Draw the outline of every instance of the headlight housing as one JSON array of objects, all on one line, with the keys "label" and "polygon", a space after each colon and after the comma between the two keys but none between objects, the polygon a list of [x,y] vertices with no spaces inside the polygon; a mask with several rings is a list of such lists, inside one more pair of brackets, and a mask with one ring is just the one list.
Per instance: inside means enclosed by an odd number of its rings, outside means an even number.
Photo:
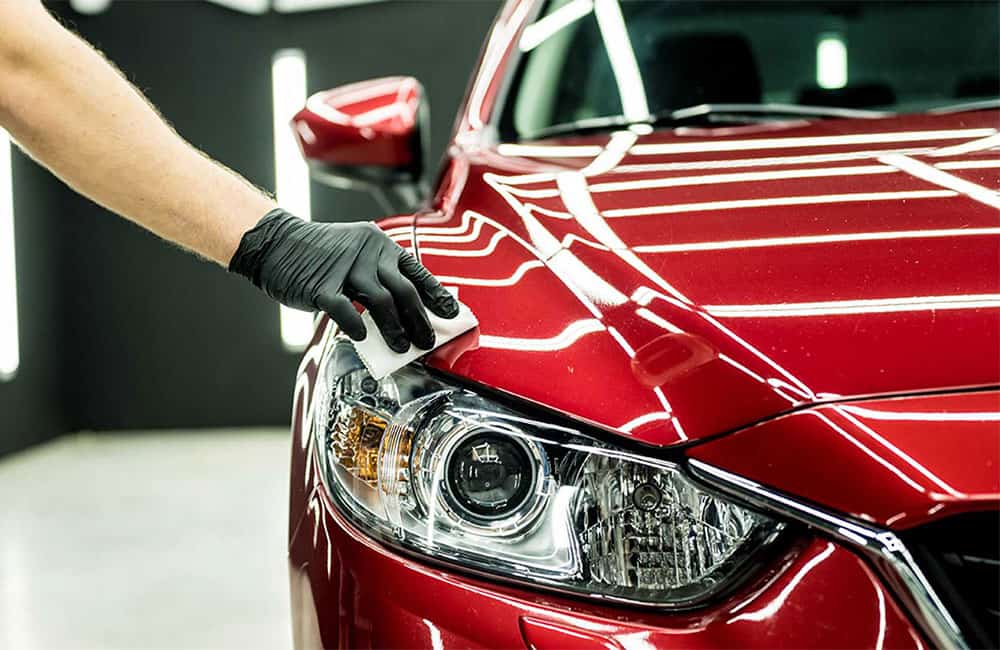
[{"label": "headlight housing", "polygon": [[512,579],[626,602],[680,607],[692,605],[728,585],[759,548],[773,541],[783,525],[771,518],[728,501],[695,485],[676,464],[635,455],[584,435],[577,429],[531,418],[465,390],[444,383],[417,366],[409,366],[378,382],[367,373],[347,339],[334,339],[322,360],[317,381],[314,426],[326,488],[342,512],[366,533],[442,561]]}]

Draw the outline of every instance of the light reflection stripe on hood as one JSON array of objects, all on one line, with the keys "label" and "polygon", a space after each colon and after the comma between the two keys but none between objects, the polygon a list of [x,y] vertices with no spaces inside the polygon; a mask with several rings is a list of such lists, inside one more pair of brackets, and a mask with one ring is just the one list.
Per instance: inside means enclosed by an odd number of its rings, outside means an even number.
[{"label": "light reflection stripe on hood", "polygon": [[715,316],[747,318],[854,314],[867,313],[885,313],[913,311],[967,309],[1000,308],[1000,294],[976,294],[972,295],[921,296],[894,298],[818,302],[745,305],[706,305],[702,308]]}]

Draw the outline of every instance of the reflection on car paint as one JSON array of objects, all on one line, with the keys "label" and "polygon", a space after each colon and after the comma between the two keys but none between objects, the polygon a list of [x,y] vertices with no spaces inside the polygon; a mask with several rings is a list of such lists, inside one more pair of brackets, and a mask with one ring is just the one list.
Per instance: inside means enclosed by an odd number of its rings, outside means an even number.
[{"label": "reflection on car paint", "polygon": [[545,338],[517,338],[479,334],[479,343],[481,347],[511,350],[541,352],[550,352],[568,348],[582,337],[590,333],[601,332],[607,329],[601,321],[596,319],[586,319],[572,322],[561,332],[553,337]]},{"label": "reflection on car paint", "polygon": [[840,233],[836,234],[733,240],[727,241],[710,241],[683,243],[641,245],[633,247],[634,251],[642,253],[670,253],[724,250],[751,248],[770,248],[784,246],[799,246],[815,244],[846,243],[865,241],[888,241],[904,239],[947,238],[957,237],[1000,235],[1000,227],[987,227],[983,228],[964,228],[869,232]]},{"label": "reflection on car paint", "polygon": [[[778,418],[693,450],[695,457],[764,484],[771,485],[858,518],[894,528],[907,528],[964,511],[1000,508],[1000,474],[996,470],[1000,451],[1000,393],[996,389],[961,393],[890,398],[824,405]],[[850,469],[851,481],[826,481],[822,477],[840,476],[841,468]]]},{"label": "reflection on car paint", "polygon": [[[338,602],[348,604],[313,622],[317,637],[349,647],[393,647],[420,642],[468,646],[517,647],[523,637],[544,647],[592,647],[578,645],[587,641],[601,648],[668,648],[680,643],[702,647],[772,645],[780,639],[794,647],[828,644],[843,647],[926,647],[897,605],[864,562],[834,542],[815,539],[783,562],[781,568],[744,591],[698,613],[632,612],[626,621],[617,609],[603,605],[499,589],[474,578],[418,564],[344,528],[347,524],[317,490],[308,499],[307,516],[291,542],[293,552],[326,561],[293,568],[293,584],[297,575],[306,576],[323,599],[333,587]],[[472,599],[491,613],[488,617],[471,616],[464,605]],[[370,624],[390,616],[394,625]],[[370,589],[370,582],[393,587],[389,589]]]},{"label": "reflection on car paint", "polygon": [[771,305],[704,305],[703,309],[712,314],[732,318],[748,318],[878,313],[886,313],[931,310],[972,309],[984,309],[1000,307],[1000,294],[921,296],[883,299],[849,300],[809,303],[779,303]]},{"label": "reflection on car paint", "polygon": [[[486,130],[511,48],[529,49],[558,28],[595,10],[605,42],[616,39],[612,1],[575,0],[525,30],[532,2],[512,2],[504,10],[491,33],[429,212],[393,220],[387,232],[401,245],[415,249],[432,272],[480,314],[481,328],[430,354],[427,364],[654,445],[692,444],[683,453],[840,513],[897,530],[964,511],[1000,508],[1000,438],[997,383],[998,279],[982,271],[997,260],[997,114],[889,116],[877,120],[813,122],[797,120],[745,127],[659,129],[640,124],[605,135],[576,136],[522,144],[495,144]],[[767,575],[740,587],[729,600],[689,614],[627,610],[505,587],[413,561],[381,546],[354,529],[333,509],[317,477],[312,394],[322,347],[334,328],[324,315],[296,381],[290,531],[293,584],[304,583],[313,602],[293,608],[301,616],[322,610],[316,636],[329,646],[578,647],[585,641],[606,648],[759,646],[925,647],[915,628],[871,568],[839,542],[805,536]],[[631,51],[617,50],[613,76],[632,113],[648,113],[628,84]],[[875,399],[862,395],[968,391]]]},{"label": "reflection on car paint", "polygon": [[[299,144],[304,154],[328,164],[344,166],[359,165],[381,165],[396,168],[414,164],[408,141],[423,90],[415,79],[404,77],[387,77],[382,79],[357,83],[309,96],[305,107],[294,116],[291,125],[299,137]],[[333,148],[333,142],[341,145]],[[343,146],[349,142],[355,146]]]},{"label": "reflection on car paint", "polygon": [[[594,193],[632,192],[657,188],[693,186],[723,182],[741,184],[802,178],[897,174],[910,171],[885,164],[750,172],[589,183],[589,175],[607,175],[628,156],[696,152],[857,145],[892,142],[938,143],[949,140],[971,138],[974,143],[996,134],[995,129],[973,128],[965,129],[933,129],[822,137],[782,137],[653,145],[637,144],[638,135],[630,131],[612,132],[605,147],[553,145],[497,147],[501,155],[578,156],[592,158],[578,170],[506,175],[487,171],[481,178],[520,218],[528,239],[523,239],[487,216],[463,210],[460,226],[427,231],[428,241],[439,245],[423,246],[424,230],[419,224],[415,230],[421,255],[451,257],[496,255],[499,241],[509,236],[531,252],[533,258],[514,266],[506,277],[496,278],[444,274],[448,283],[481,287],[515,287],[531,269],[549,268],[598,321],[607,322],[607,309],[620,307],[629,300],[615,284],[570,250],[576,244],[617,255],[651,284],[634,289],[639,292],[649,291],[702,318],[766,365],[753,369],[724,353],[721,358],[752,380],[773,387],[793,405],[816,399],[813,389],[773,359],[725,327],[718,319],[737,318],[877,313],[919,310],[994,308],[1000,305],[1000,293],[963,296],[924,296],[761,305],[697,305],[645,262],[639,255],[752,248],[781,247],[905,239],[997,236],[998,227],[917,229],[762,238],[746,240],[628,245],[608,221],[650,214],[834,202],[955,198],[964,185],[946,179],[945,189],[909,189],[886,192],[859,192],[669,204],[661,206],[599,209],[590,196]],[[503,348],[505,340],[516,341],[509,349],[551,351],[576,343],[579,325],[569,322],[562,331],[539,337],[501,335],[483,331],[488,347]],[[663,409],[659,414],[641,412],[617,424],[672,422],[678,439],[685,439],[683,428],[669,408],[669,389],[653,393]],[[637,345],[622,328],[591,327],[586,332],[606,331],[631,360]],[[545,224],[547,219],[570,220],[580,225],[586,236],[570,232],[560,236]],[[674,332],[685,330],[644,306],[635,315]],[[486,244],[475,243],[485,223],[496,228]],[[564,212],[533,201],[560,198]],[[837,152],[839,157],[878,156],[885,152],[847,152]],[[395,232],[401,243],[412,240],[413,232]]]},{"label": "reflection on car paint", "polygon": [[[932,165],[901,154],[894,154],[880,157],[879,161],[916,177],[965,195],[977,201],[996,208],[1000,208],[1000,198],[995,191],[947,173]],[[934,152],[928,155],[934,156]]]}]

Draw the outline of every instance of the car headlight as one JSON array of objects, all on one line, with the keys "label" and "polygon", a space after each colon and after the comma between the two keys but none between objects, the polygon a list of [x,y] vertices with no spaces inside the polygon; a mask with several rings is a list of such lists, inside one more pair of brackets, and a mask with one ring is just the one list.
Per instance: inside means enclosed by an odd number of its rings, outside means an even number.
[{"label": "car headlight", "polygon": [[369,376],[347,339],[334,339],[320,364],[314,424],[326,487],[341,511],[363,530],[379,539],[454,564],[516,580],[625,601],[670,606],[688,606],[728,585],[758,549],[774,539],[783,525],[760,513],[736,505],[692,483],[676,464],[635,455],[584,435],[577,429],[531,418],[435,378],[417,366],[409,366],[378,382]]}]

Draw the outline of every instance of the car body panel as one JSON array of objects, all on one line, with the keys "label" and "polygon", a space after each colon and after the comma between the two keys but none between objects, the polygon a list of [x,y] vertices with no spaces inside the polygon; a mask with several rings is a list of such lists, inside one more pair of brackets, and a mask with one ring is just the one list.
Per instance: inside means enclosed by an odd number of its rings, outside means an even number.
[{"label": "car body panel", "polygon": [[909,528],[966,511],[1000,509],[1000,391],[985,391],[832,404],[796,412],[699,446],[689,451],[690,456],[831,510],[895,529]]},{"label": "car body panel", "polygon": [[297,648],[399,648],[412,647],[510,648],[525,647],[549,650],[570,648],[767,647],[771,648],[852,647],[924,648],[924,644],[891,595],[862,560],[834,542],[816,538],[788,553],[777,568],[725,600],[697,612],[673,614],[656,610],[634,611],[506,586],[421,564],[365,538],[344,522],[317,486],[308,499],[307,515],[290,542],[294,642]]},{"label": "car body panel", "polygon": [[393,170],[411,168],[417,165],[414,154],[413,141],[419,107],[423,99],[423,90],[418,81],[410,77],[387,77],[348,85],[310,96],[305,107],[293,117],[292,124],[300,150],[307,160],[337,166],[381,167]]},{"label": "car body panel", "polygon": [[[480,318],[479,345],[432,354],[429,364],[651,444],[672,445],[729,431],[804,405],[863,396],[911,393],[996,385],[1000,372],[1000,239],[996,193],[1000,166],[994,146],[997,111],[966,114],[902,116],[867,120],[831,120],[747,129],[657,131],[643,136],[628,131],[483,150],[454,148],[434,205],[439,211],[419,217],[415,227],[390,231],[402,245],[415,245],[424,264],[452,287]],[[974,149],[949,154],[956,145]]]},{"label": "car body panel", "polygon": [[[723,128],[631,129],[516,144],[498,143],[493,122],[517,53],[518,36],[538,5],[532,0],[511,0],[502,9],[485,45],[426,211],[380,222],[390,237],[411,250],[479,316],[480,328],[435,350],[423,362],[471,388],[488,387],[622,437],[709,463],[834,512],[900,531],[959,511],[998,508],[997,404],[1000,369],[1000,230],[996,191],[1000,184],[1000,112],[992,111],[785,122]],[[289,554],[296,647],[317,647],[925,647],[889,585],[855,550],[801,529],[783,555],[721,600],[687,613],[616,607],[444,569],[378,543],[348,523],[334,508],[320,478],[312,411],[318,363],[334,325],[321,315],[295,384],[289,531]]]}]

